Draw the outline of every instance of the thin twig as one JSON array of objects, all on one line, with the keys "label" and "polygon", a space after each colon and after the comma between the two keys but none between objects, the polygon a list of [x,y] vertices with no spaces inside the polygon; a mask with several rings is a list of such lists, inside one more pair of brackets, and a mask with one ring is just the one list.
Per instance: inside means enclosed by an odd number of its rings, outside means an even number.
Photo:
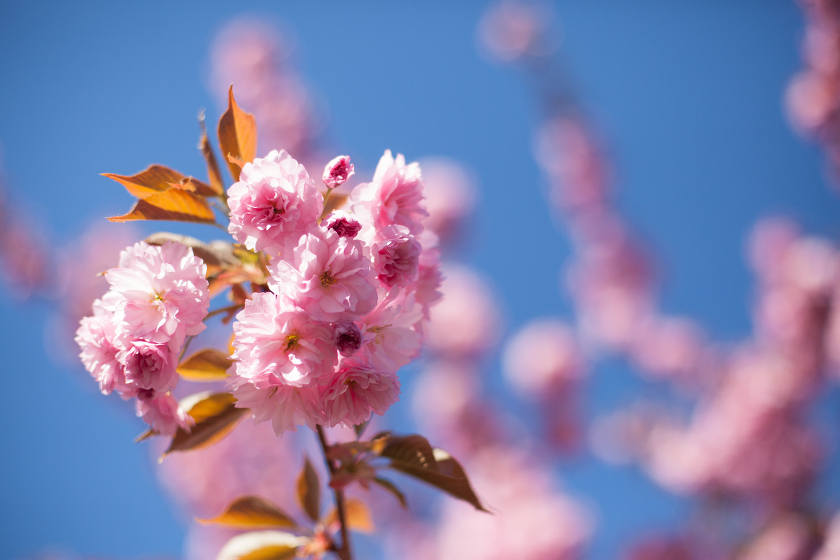
[{"label": "thin twig", "polygon": [[[340,529],[342,544],[338,551],[339,557],[344,560],[352,560],[352,555],[350,541],[345,512],[345,504],[343,490],[334,489],[334,494]],[[335,466],[332,461],[327,457],[328,446],[322,425],[317,425],[317,432],[327,466],[331,477],[335,472]]]},{"label": "thin twig", "polygon": [[195,335],[192,335],[187,337],[183,348],[179,356],[179,362],[181,361],[186,353],[189,346],[192,341],[195,337]]},{"label": "thin twig", "polygon": [[219,314],[232,311],[243,306],[240,304],[234,304],[229,306],[217,309],[209,312],[205,319],[212,317]]}]

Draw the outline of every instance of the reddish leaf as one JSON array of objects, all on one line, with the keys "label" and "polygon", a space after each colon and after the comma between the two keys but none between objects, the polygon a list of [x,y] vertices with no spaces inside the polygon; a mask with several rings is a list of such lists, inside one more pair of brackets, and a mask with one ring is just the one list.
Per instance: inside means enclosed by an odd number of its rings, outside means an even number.
[{"label": "reddish leaf", "polygon": [[125,176],[107,173],[101,175],[112,179],[124,185],[129,192],[136,197],[142,199],[157,193],[165,191],[171,188],[170,183],[180,183],[186,176],[170,168],[160,165],[151,165],[150,167],[132,176]]},{"label": "reddish leaf", "polygon": [[139,220],[161,220],[204,223],[211,224],[215,223],[215,216],[205,200],[195,194],[176,188],[170,188],[167,190],[153,194],[137,201],[129,213],[121,216],[107,218],[113,222],[121,222]]},{"label": "reddish leaf", "polygon": [[213,519],[197,519],[198,522],[205,524],[217,524],[246,529],[252,529],[274,527],[283,527],[298,528],[297,524],[291,517],[269,501],[256,496],[246,496],[236,500],[227,507],[223,513]]},{"label": "reddish leaf", "polygon": [[313,522],[317,522],[320,517],[320,483],[317,473],[309,461],[305,456],[304,466],[297,480],[297,496],[299,504]]},{"label": "reddish leaf", "polygon": [[[375,529],[371,514],[365,503],[360,500],[351,498],[346,500],[344,505],[345,513],[345,518],[348,528],[363,533],[372,533]],[[338,522],[337,510],[333,507],[324,519],[324,524],[328,526]]]},{"label": "reddish leaf", "polygon": [[225,192],[224,184],[219,166],[209,140],[204,122],[204,115],[203,111],[199,118],[202,130],[202,134],[199,146],[207,164],[210,186],[217,196],[222,196]]},{"label": "reddish leaf", "polygon": [[433,470],[437,470],[437,466],[435,462],[433,448],[426,439],[422,436],[414,434],[406,436],[389,436],[386,441],[384,447],[380,453],[382,456],[416,465],[416,466]]},{"label": "reddish leaf", "polygon": [[227,354],[215,349],[204,349],[194,354],[179,364],[176,371],[184,378],[193,381],[214,381],[225,380],[227,377],[227,370],[234,363]]},{"label": "reddish leaf", "polygon": [[[219,121],[218,134],[223,157],[232,156],[246,163],[252,161],[256,155],[257,137],[256,121],[253,115],[246,112],[239,108],[235,101],[233,93],[233,85],[229,90],[229,107]],[[232,162],[228,159],[230,171],[234,180],[238,181],[242,166]]]},{"label": "reddish leaf", "polygon": [[390,466],[394,469],[425,482],[443,491],[456,498],[466,501],[479,510],[487,512],[471,485],[462,466],[446,452],[436,448],[434,452],[435,460],[435,466],[428,465],[426,466],[397,459],[392,460]]},{"label": "reddish leaf", "polygon": [[398,487],[394,483],[387,479],[381,477],[377,477],[371,480],[397,498],[398,501],[403,509],[408,509],[408,505],[406,497]]},{"label": "reddish leaf", "polygon": [[130,193],[140,199],[144,199],[155,194],[166,191],[173,187],[193,192],[202,196],[215,196],[216,194],[209,185],[185,175],[177,171],[162,165],[152,165],[146,169],[132,176],[125,176],[108,173],[101,174],[124,185]]},{"label": "reddish leaf", "polygon": [[230,432],[245,413],[250,411],[245,408],[235,408],[235,398],[229,393],[195,395],[182,401],[181,404],[196,422],[189,433],[179,428],[172,440],[171,444],[162,457],[172,452],[196,449],[208,446],[220,440]]}]

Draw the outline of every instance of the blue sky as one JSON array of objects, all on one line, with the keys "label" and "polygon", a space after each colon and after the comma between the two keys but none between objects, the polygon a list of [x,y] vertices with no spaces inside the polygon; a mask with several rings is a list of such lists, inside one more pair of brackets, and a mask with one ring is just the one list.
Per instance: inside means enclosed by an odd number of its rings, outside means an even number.
[{"label": "blue sky", "polygon": [[[461,161],[478,173],[481,191],[468,260],[491,278],[504,301],[509,332],[538,315],[570,315],[569,297],[557,291],[557,276],[569,254],[568,240],[555,229],[541,197],[539,172],[531,156],[531,132],[538,115],[528,87],[519,72],[490,65],[475,52],[473,30],[486,5],[482,2],[252,2],[244,3],[199,2],[17,2],[0,0],[0,136],[2,164],[10,195],[62,242],[79,235],[94,220],[125,212],[132,200],[118,185],[98,175],[103,172],[133,173],[156,161],[202,177],[204,166],[196,150],[198,109],[207,108],[209,123],[218,118],[217,93],[207,91],[208,49],[215,32],[244,10],[281,19],[297,38],[299,69],[330,111],[326,137],[336,153],[350,153],[357,165],[371,170],[386,147],[413,159],[439,154]],[[619,177],[619,207],[660,256],[665,311],[695,316],[717,339],[734,341],[749,333],[750,277],[743,255],[744,239],[758,217],[779,213],[795,217],[807,231],[838,237],[838,200],[823,176],[820,150],[793,135],[782,113],[783,88],[798,67],[803,21],[794,1],[582,1],[556,3],[566,60],[585,103],[610,142]],[[0,293],[6,398],[0,411],[2,462],[0,474],[0,559],[12,559],[54,546],[84,554],[131,558],[180,553],[184,531],[156,485],[146,450],[132,442],[140,426],[111,399],[103,398],[81,368],[58,368],[45,356],[43,328],[50,304],[22,304]],[[591,552],[593,558],[610,558],[622,538],[664,522],[685,506],[660,494],[637,473],[584,464],[565,466],[570,491],[593,500],[601,510],[599,532]],[[621,367],[607,362],[593,375],[589,400],[594,411],[621,405],[638,386]]]}]

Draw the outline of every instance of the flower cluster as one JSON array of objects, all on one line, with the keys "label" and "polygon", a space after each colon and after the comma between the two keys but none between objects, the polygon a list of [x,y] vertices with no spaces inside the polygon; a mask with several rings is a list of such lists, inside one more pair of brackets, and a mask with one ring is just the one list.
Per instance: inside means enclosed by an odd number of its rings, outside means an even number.
[{"label": "flower cluster", "polygon": [[[274,151],[245,165],[240,180],[229,189],[231,214],[230,233],[248,248],[265,251],[269,256],[267,291],[254,293],[236,318],[230,383],[239,406],[252,409],[257,422],[270,420],[278,435],[299,425],[352,425],[364,422],[374,412],[381,415],[398,399],[400,384],[395,372],[418,355],[423,339],[423,323],[436,296],[439,274],[420,274],[423,265],[437,271],[436,252],[422,247],[418,238],[423,232],[423,185],[418,164],[406,165],[401,154],[395,159],[386,151],[371,182],[356,186],[351,195],[352,212],[334,212],[319,220],[324,201],[304,167],[283,151]],[[342,156],[329,163],[322,176],[329,190],[340,185],[354,173],[348,157]]]},{"label": "flower cluster", "polygon": [[137,413],[158,433],[173,435],[179,426],[188,430],[192,421],[170,392],[178,382],[177,366],[179,354],[187,336],[194,336],[203,330],[209,302],[209,294],[205,263],[189,248],[179,243],[168,241],[161,246],[153,246],[141,241],[121,253],[118,267],[104,273],[111,290],[93,304],[93,316],[85,317],[77,331],[76,340],[81,349],[81,359],[86,368],[99,383],[102,392],[107,395],[115,391],[125,399],[136,398]]}]

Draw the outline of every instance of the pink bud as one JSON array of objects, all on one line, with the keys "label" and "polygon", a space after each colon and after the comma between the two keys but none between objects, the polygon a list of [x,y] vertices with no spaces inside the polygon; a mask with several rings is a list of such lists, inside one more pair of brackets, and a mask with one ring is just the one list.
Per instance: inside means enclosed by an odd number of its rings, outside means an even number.
[{"label": "pink bud", "polygon": [[329,188],[334,188],[346,182],[354,173],[354,166],[350,162],[350,156],[338,156],[328,163],[325,168],[323,176],[323,183]]},{"label": "pink bud", "polygon": [[335,328],[336,338],[336,345],[340,354],[345,357],[349,357],[358,351],[362,343],[362,333],[358,326],[352,322],[338,323]]},{"label": "pink bud", "polygon": [[334,231],[341,237],[355,238],[362,228],[362,224],[357,220],[347,213],[339,210],[332,213],[323,220],[322,225],[323,226]]}]

